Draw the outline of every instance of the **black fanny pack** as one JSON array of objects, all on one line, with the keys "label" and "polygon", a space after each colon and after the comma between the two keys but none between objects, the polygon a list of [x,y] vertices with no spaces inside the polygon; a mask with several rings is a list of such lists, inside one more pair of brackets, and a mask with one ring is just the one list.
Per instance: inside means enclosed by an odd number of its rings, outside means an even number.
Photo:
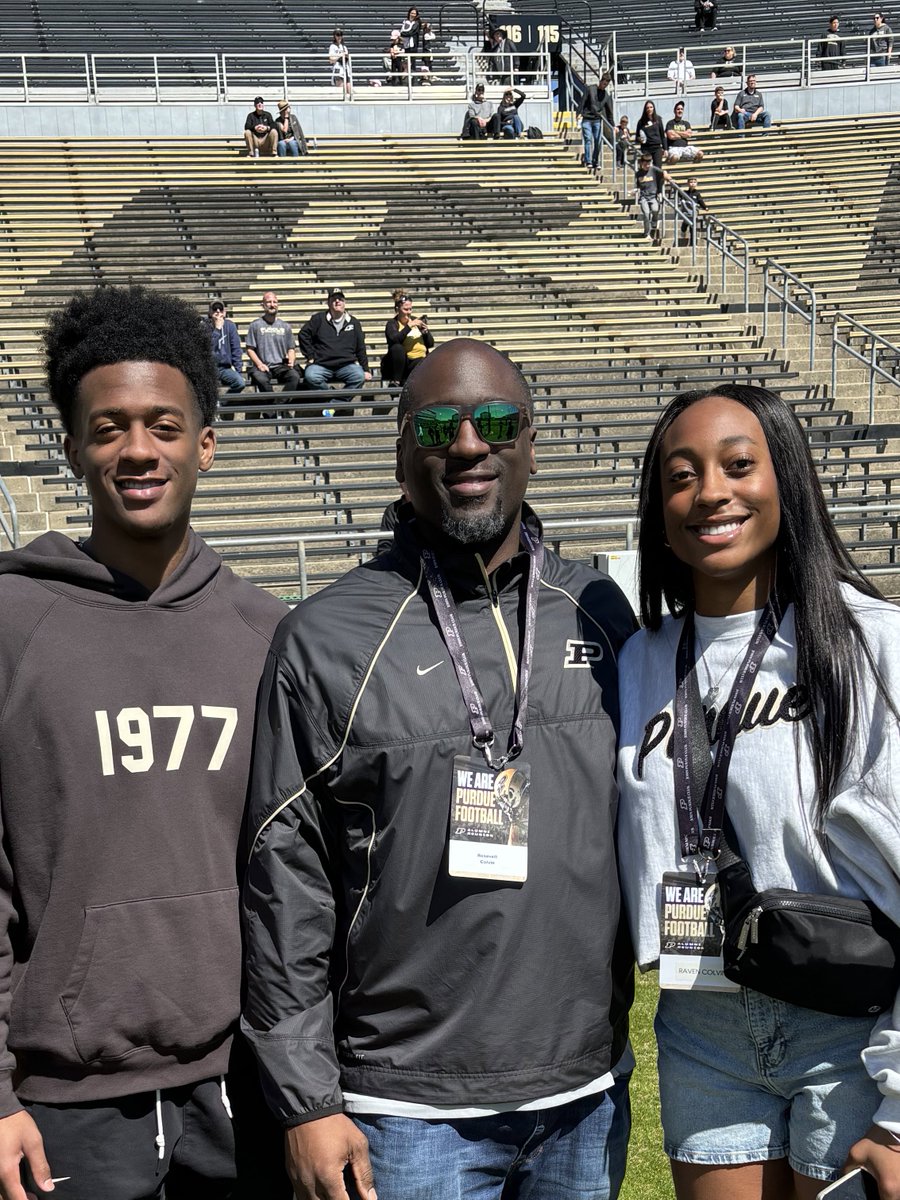
[{"label": "black fanny pack", "polygon": [[726,840],[716,862],[724,926],[724,973],[728,979],[774,998],[825,1013],[855,1017],[874,1016],[892,1006],[900,986],[900,930],[870,902],[852,898],[796,892],[788,889],[756,890],[748,864],[734,852]]},{"label": "black fanny pack", "polygon": [[[726,978],[771,997],[820,1012],[844,1016],[873,1017],[891,1007],[900,988],[900,930],[869,901],[781,889],[757,890],[747,863],[736,853],[737,838],[726,808],[726,790],[731,753],[750,686],[781,620],[781,604],[775,595],[768,602],[741,665],[726,706],[726,721],[712,762],[696,674],[692,614],[688,614],[677,651],[675,765],[677,809],[684,857],[700,851],[715,859],[724,927],[723,958]],[[697,829],[697,801],[702,795],[703,829]]]}]

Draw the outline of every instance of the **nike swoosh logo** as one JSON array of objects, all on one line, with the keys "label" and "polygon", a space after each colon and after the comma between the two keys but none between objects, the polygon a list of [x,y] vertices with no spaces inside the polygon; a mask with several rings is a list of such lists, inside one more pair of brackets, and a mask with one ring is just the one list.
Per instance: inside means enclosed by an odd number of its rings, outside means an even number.
[{"label": "nike swoosh logo", "polygon": [[426,675],[438,667],[443,664],[444,660],[441,660],[429,667],[423,669],[422,667],[417,665],[417,675],[422,676]]}]

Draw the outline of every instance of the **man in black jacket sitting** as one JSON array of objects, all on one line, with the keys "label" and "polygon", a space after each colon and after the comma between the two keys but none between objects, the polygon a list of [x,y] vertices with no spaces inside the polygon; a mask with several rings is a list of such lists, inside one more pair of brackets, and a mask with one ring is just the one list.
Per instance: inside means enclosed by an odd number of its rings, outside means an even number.
[{"label": "man in black jacket sitting", "polygon": [[[326,310],[313,314],[300,330],[299,344],[306,363],[304,374],[306,386],[313,389],[322,389],[335,378],[344,384],[344,390],[352,390],[371,380],[364,335],[360,322],[347,312],[345,296],[341,289],[333,289],[328,293]],[[333,415],[332,410],[325,410],[323,415]]]}]

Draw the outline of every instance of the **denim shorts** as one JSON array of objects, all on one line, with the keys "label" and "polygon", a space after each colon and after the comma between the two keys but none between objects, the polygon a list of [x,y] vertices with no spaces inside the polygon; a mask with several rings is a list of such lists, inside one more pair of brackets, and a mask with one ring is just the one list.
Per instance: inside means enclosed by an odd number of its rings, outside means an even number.
[{"label": "denim shorts", "polygon": [[665,1151],[674,1161],[723,1166],[787,1157],[795,1172],[828,1182],[839,1177],[851,1145],[866,1133],[882,1097],[862,1065],[859,1052],[867,1046],[874,1019],[831,1016],[775,1000],[747,988],[733,994],[661,990],[655,1025],[659,1056],[660,1091]]}]

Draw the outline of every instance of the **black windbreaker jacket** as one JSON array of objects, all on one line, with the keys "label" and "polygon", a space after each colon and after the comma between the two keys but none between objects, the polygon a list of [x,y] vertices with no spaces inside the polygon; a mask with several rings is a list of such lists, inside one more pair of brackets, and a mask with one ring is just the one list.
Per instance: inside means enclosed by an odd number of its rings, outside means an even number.
[{"label": "black windbreaker jacket", "polygon": [[[531,767],[528,880],[521,885],[449,877],[447,843],[453,755],[474,753],[465,704],[422,577],[414,521],[400,522],[394,548],[302,603],[278,628],[261,686],[250,814],[251,851],[244,896],[247,946],[247,997],[243,1024],[260,1061],[268,1101],[286,1126],[341,1111],[343,1090],[416,1103],[491,1105],[544,1097],[578,1087],[604,1074],[625,1046],[632,963],[627,950],[612,968],[620,907],[614,848],[618,648],[633,630],[633,613],[610,578],[547,551],[541,581],[523,758]],[[499,745],[505,748],[511,723],[528,557],[523,551],[487,577],[476,555],[462,547],[455,559],[441,558]]]}]

